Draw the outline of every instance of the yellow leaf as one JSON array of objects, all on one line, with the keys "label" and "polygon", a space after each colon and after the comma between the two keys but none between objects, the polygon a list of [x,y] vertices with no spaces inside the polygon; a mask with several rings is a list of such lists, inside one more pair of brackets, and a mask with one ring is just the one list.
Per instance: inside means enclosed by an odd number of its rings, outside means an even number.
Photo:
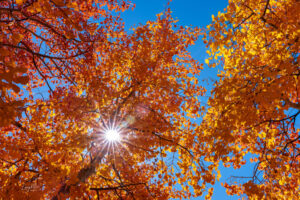
[{"label": "yellow leaf", "polygon": [[280,179],[282,180],[279,180],[279,185],[284,185],[284,180]]},{"label": "yellow leaf", "polygon": [[208,66],[209,64],[209,60],[207,59],[205,59],[205,62]]}]

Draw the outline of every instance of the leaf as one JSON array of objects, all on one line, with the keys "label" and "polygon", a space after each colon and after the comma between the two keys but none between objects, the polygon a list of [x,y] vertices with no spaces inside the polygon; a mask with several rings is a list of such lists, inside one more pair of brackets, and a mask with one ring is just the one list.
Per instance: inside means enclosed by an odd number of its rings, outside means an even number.
[{"label": "leaf", "polygon": [[24,0],[16,0],[16,2],[19,6],[20,5],[24,3]]},{"label": "leaf", "polygon": [[52,0],[53,2],[56,6],[60,6],[61,7],[65,5],[64,0]]},{"label": "leaf", "polygon": [[28,84],[29,78],[28,76],[21,76],[16,78],[15,77],[14,82],[19,83],[25,85],[27,82]]},{"label": "leaf", "polygon": [[10,55],[9,51],[7,49],[3,48],[0,47],[0,55],[2,56],[6,56]]},{"label": "leaf", "polygon": [[83,34],[79,33],[78,35],[81,41],[85,41],[85,38]]},{"label": "leaf", "polygon": [[205,59],[205,62],[208,66],[209,64],[209,59]]},{"label": "leaf", "polygon": [[10,86],[11,86],[15,93],[19,93],[20,92],[20,88],[16,85],[14,84],[10,84]]},{"label": "leaf", "polygon": [[24,35],[20,34],[13,34],[12,37],[12,41],[14,42],[11,42],[15,45],[17,45],[20,41],[21,43],[21,41],[24,37]]}]

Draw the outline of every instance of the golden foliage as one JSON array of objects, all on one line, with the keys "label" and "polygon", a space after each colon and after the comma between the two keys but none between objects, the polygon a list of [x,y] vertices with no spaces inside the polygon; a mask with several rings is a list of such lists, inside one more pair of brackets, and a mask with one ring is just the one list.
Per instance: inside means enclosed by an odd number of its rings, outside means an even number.
[{"label": "golden foliage", "polygon": [[[192,194],[187,182],[195,189],[196,196],[205,191],[205,184],[212,182],[211,170],[206,169],[200,159],[205,154],[200,151],[195,130],[196,123],[192,123],[186,116],[197,118],[200,112],[198,97],[204,94],[204,89],[199,86],[195,77],[202,68],[190,55],[187,48],[194,43],[200,33],[199,29],[177,27],[168,10],[157,16],[157,20],[135,28],[131,33],[126,33],[123,28],[123,21],[113,12],[120,12],[130,8],[130,2],[119,0],[102,1],[40,0],[36,1],[24,0],[22,1],[1,1],[0,46],[1,81],[0,138],[0,198],[7,199],[88,199],[168,199],[172,197],[188,197]],[[113,125],[120,129],[121,141],[112,143],[103,140],[103,128]],[[173,186],[179,182],[183,187],[181,191]],[[200,178],[201,174],[205,175],[205,181]],[[175,155],[179,158],[170,160]]]},{"label": "golden foliage", "polygon": [[246,154],[250,153],[257,158],[251,160],[257,164],[251,176],[246,180],[241,179],[242,185],[225,184],[229,194],[245,194],[251,199],[299,199],[299,187],[300,183],[299,174],[299,125],[294,125],[300,113],[300,90],[299,86],[300,76],[299,60],[300,44],[299,36],[300,32],[300,2],[296,0],[231,0],[224,13],[219,12],[218,16],[214,16],[212,24],[207,27],[207,33],[205,39],[211,55],[207,62],[209,65],[219,64],[224,68],[219,74],[220,79],[213,90],[213,95],[209,102],[209,108],[202,127],[206,135],[204,141],[211,141],[206,150],[213,153],[210,159],[214,161],[221,159],[226,166],[230,165],[239,168]]}]

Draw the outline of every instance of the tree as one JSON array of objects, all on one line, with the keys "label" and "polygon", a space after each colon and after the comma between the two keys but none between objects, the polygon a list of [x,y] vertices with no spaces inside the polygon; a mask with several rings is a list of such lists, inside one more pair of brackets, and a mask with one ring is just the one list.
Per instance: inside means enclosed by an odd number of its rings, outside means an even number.
[{"label": "tree", "polygon": [[259,1],[253,0],[242,1],[238,0],[231,0],[223,13],[219,12],[218,16],[213,16],[213,23],[208,26],[205,41],[209,49],[210,58],[206,62],[211,66],[221,65],[222,69],[219,74],[220,79],[216,84],[209,102],[209,107],[202,126],[205,135],[203,141],[211,141],[205,151],[211,153],[209,161],[222,160],[225,166],[231,166],[238,168],[246,162],[244,158],[247,153],[251,153],[252,159],[256,164],[252,175],[224,184],[229,194],[247,195],[249,199],[299,199],[299,187],[300,183],[299,174],[300,137],[299,133],[300,93],[299,84],[300,78],[299,57],[300,47],[299,34],[300,4],[298,0],[263,0]]},{"label": "tree", "polygon": [[[108,1],[16,0],[0,1],[0,22],[1,34],[0,47],[1,79],[0,140],[1,144],[0,157],[0,196],[4,199],[62,199],[66,198],[121,199],[166,199],[174,197],[200,196],[206,189],[205,184],[214,182],[212,168],[206,168],[201,159],[207,153],[201,151],[196,124],[190,118],[197,118],[202,110],[198,97],[204,94],[204,89],[200,87],[195,76],[201,71],[201,65],[191,57],[187,49],[196,40],[200,33],[199,29],[177,27],[168,10],[157,16],[157,20],[138,27],[130,33],[125,32],[118,12],[128,9],[131,4],[125,1],[112,0]],[[108,141],[105,137],[106,131],[119,132],[120,141]],[[183,189],[175,189],[174,184],[180,184]],[[46,92],[39,94],[37,89],[46,89]]]},{"label": "tree", "polygon": [[[95,61],[94,57],[96,44],[104,42],[115,29],[120,29],[120,24],[114,24],[114,19],[108,10],[116,9],[119,10],[129,8],[122,0],[119,6],[118,1],[96,1],[94,6],[92,2],[62,1],[63,0],[43,1],[41,0],[37,1],[16,0],[18,1],[1,1],[1,63],[1,108],[2,106],[0,122],[1,126],[11,123],[21,113],[18,108],[23,106],[25,102],[17,99],[20,92],[19,84],[25,85],[30,80],[32,81],[25,90],[30,91],[35,88],[46,84],[52,92],[51,81],[57,85],[65,82],[74,83],[75,76],[75,72],[79,72],[85,62],[88,65],[93,65]],[[97,27],[97,24],[88,21],[92,18],[99,21],[102,27]],[[109,9],[101,8],[108,5]]]}]

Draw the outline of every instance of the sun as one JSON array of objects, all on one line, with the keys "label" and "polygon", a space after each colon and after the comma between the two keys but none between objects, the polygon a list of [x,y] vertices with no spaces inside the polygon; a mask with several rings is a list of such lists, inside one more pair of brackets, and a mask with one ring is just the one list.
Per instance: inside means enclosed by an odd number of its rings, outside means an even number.
[{"label": "sun", "polygon": [[114,129],[109,129],[105,131],[105,139],[108,141],[112,142],[116,142],[120,141],[120,132],[118,130]]}]

